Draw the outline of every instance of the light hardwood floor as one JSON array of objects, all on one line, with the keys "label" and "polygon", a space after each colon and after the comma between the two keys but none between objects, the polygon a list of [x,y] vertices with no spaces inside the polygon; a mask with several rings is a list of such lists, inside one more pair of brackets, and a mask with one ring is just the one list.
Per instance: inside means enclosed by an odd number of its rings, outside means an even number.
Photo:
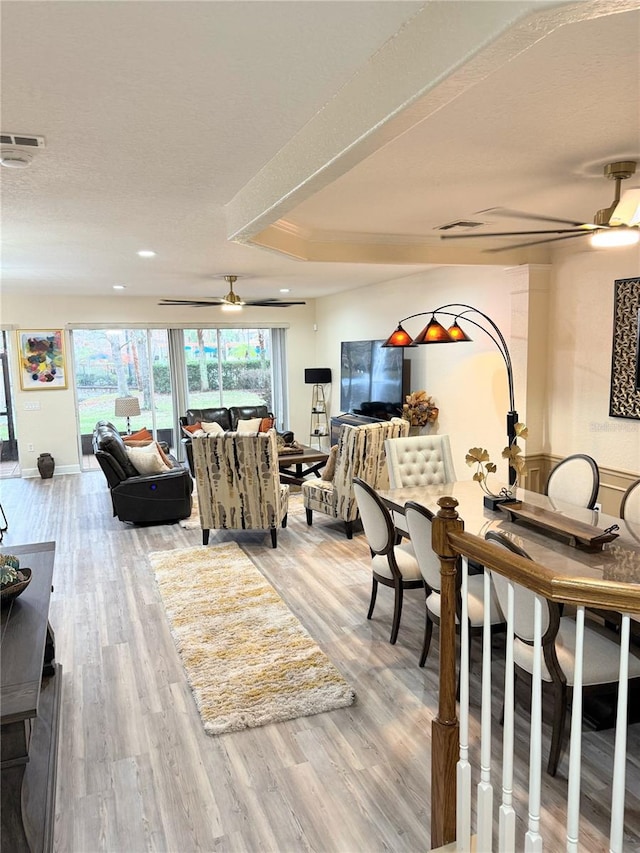
[{"label": "light hardwood floor", "polygon": [[[343,526],[317,514],[310,529],[302,512],[290,516],[288,528],[279,532],[277,550],[263,534],[212,534],[210,545],[235,538],[355,689],[358,701],[350,708],[216,737],[205,735],[171,637],[146,556],[149,552],[201,545],[201,532],[172,525],[133,527],[112,519],[108,491],[101,471],[44,480],[1,480],[0,495],[10,525],[2,546],[55,539],[56,559],[50,619],[56,634],[56,654],[64,669],[54,849],[62,853],[190,851],[365,853],[380,851],[420,853],[429,849],[430,799],[430,723],[436,711],[438,631],[424,671],[417,667],[423,631],[423,593],[408,591],[397,646],[388,643],[392,611],[392,592],[381,587],[373,621],[366,620],[370,588],[369,552],[362,532],[347,541]],[[607,847],[612,732],[586,731],[581,849],[599,851]],[[556,780],[544,775],[542,824],[549,850],[563,850],[567,760],[565,755]],[[628,850],[640,850],[640,804],[639,731],[631,725],[627,807]],[[526,745],[519,741],[517,799],[521,801],[527,778]],[[500,728],[495,722],[494,733],[498,753]],[[496,799],[501,778],[496,770]],[[495,721],[501,706],[496,696]]]}]

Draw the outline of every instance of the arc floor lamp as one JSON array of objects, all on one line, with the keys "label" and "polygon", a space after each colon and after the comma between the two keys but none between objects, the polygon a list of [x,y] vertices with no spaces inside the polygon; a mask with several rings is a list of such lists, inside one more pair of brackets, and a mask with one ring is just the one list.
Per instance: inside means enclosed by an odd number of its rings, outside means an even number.
[{"label": "arc floor lamp", "polygon": [[[382,345],[384,347],[413,347],[426,344],[472,342],[472,340],[458,324],[461,319],[483,331],[495,344],[503,358],[507,373],[510,409],[507,414],[507,433],[508,445],[511,446],[516,440],[515,426],[518,421],[518,414],[515,408],[512,361],[506,341],[498,326],[488,315],[473,306],[461,303],[449,303],[433,310],[415,313],[400,320],[396,329]],[[411,338],[402,325],[407,320],[431,314],[430,321],[415,338]],[[454,322],[448,329],[436,319],[436,314],[454,318]],[[513,485],[516,477],[516,471],[509,465],[509,485]],[[475,318],[480,318],[487,324],[489,328]]]}]

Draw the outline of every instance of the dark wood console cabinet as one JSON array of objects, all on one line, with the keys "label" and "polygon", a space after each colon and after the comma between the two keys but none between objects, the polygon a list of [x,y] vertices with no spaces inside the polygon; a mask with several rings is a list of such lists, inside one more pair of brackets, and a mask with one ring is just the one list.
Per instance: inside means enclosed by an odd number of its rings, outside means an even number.
[{"label": "dark wood console cabinet", "polygon": [[0,659],[1,827],[0,848],[5,853],[44,853],[53,849],[57,751],[62,669],[55,661],[54,635],[48,621],[50,595],[54,563],[55,543],[49,542],[30,545],[4,547],[3,552],[19,556],[21,566],[32,569],[32,580],[21,595],[2,608],[0,619]]}]

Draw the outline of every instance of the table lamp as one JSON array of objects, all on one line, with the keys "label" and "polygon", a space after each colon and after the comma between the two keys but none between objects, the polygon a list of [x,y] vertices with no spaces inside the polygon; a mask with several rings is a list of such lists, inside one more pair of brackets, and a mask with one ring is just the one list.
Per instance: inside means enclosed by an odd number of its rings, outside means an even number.
[{"label": "table lamp", "polygon": [[127,425],[127,434],[131,435],[130,422],[130,417],[139,416],[141,413],[139,399],[133,396],[116,398],[115,403],[115,417],[126,417]]}]

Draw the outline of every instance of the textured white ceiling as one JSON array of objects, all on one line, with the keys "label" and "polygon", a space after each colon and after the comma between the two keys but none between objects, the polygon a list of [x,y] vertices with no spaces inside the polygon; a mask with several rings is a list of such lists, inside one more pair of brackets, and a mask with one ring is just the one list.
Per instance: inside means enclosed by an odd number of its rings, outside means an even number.
[{"label": "textured white ceiling", "polygon": [[[579,8],[619,13],[569,24],[535,42],[535,26],[525,40],[515,21],[528,8],[568,4],[468,2],[298,2],[187,0],[70,3],[2,0],[2,131],[44,135],[47,144],[27,171],[2,170],[3,289],[50,293],[110,293],[112,284],[123,283],[129,296],[198,297],[218,295],[224,288],[214,277],[230,272],[244,276],[243,296],[278,296],[279,287],[291,287],[293,297],[310,297],[388,279],[396,268],[386,264],[308,263],[228,240],[238,199],[249,209],[256,175],[262,176],[261,193],[275,195],[295,178],[286,172],[291,140],[308,138],[308,149],[326,150],[349,124],[326,121],[335,105],[365,126],[374,107],[388,96],[375,60],[398,55],[428,13],[438,23],[418,45],[421,56],[457,41],[456,15],[466,12],[485,18],[498,46],[523,49],[479,74],[477,57],[461,45],[455,73],[467,83],[416,124],[418,103],[405,103],[387,126],[396,128],[380,148],[340,142],[349,162],[299,197],[290,185],[286,219],[302,230],[323,232],[339,243],[342,231],[392,239],[408,235],[431,238],[435,226],[496,204],[586,219],[611,201],[612,184],[599,177],[603,163],[619,157],[640,158],[640,4],[625,0],[586,0]],[[512,10],[515,26],[504,35],[493,20]],[[454,73],[432,81],[432,93],[443,92]],[[140,248],[154,248],[158,256],[145,262],[134,254]],[[359,80],[372,82],[349,102]],[[417,91],[429,81],[408,80]],[[403,275],[421,266],[404,265]],[[283,214],[274,208],[271,222]],[[396,129],[406,115],[404,132]]]}]

